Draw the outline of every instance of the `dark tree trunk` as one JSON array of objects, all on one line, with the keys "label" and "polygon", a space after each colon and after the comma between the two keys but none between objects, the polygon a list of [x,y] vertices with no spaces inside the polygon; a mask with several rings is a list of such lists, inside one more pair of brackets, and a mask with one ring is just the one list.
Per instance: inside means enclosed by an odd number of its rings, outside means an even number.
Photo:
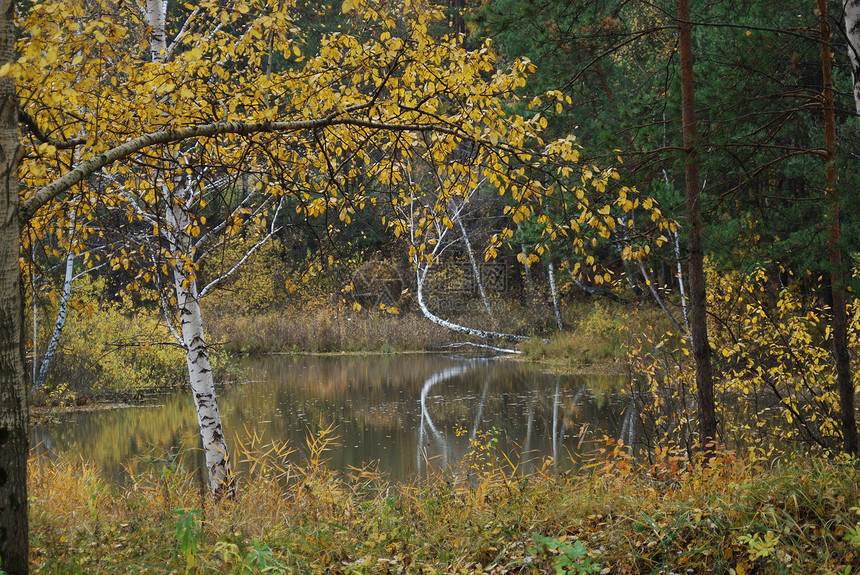
[{"label": "dark tree trunk", "polygon": [[825,124],[825,148],[824,157],[826,169],[826,188],[825,193],[830,214],[828,250],[831,276],[832,314],[831,326],[837,385],[840,399],[840,413],[844,452],[856,455],[858,452],[858,439],[855,419],[854,388],[848,348],[846,299],[843,272],[843,256],[840,244],[839,199],[836,187],[837,178],[836,153],[837,144],[832,71],[832,55],[830,47],[831,32],[827,18],[827,0],[817,0],[819,17],[823,88],[822,100]]},{"label": "dark tree trunk", "polygon": [[[28,574],[28,532],[26,471],[28,452],[26,389],[26,374],[24,356],[23,308],[19,265],[20,225],[18,216],[19,188],[16,172],[18,147],[17,102],[14,83],[8,76],[0,79],[0,558],[3,570],[10,575]],[[15,37],[12,0],[5,0],[0,7],[0,63],[13,62]]]},{"label": "dark tree trunk", "polygon": [[697,159],[698,150],[695,105],[695,93],[693,77],[692,40],[689,6],[689,0],[676,0],[679,26],[678,49],[681,79],[683,138],[685,152],[686,214],[688,230],[688,257],[690,292],[690,326],[696,373],[700,442],[706,449],[710,449],[716,438],[716,422],[710,349],[707,330],[706,297],[701,229],[699,173]]}]

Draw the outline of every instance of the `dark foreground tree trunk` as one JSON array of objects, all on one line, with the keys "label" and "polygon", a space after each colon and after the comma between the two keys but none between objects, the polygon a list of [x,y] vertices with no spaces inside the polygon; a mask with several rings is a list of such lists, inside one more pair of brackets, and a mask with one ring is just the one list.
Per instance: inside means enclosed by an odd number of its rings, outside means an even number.
[{"label": "dark foreground tree trunk", "polygon": [[840,399],[840,414],[843,439],[843,450],[849,454],[858,455],[858,439],[855,419],[854,388],[848,348],[846,299],[843,272],[843,256],[840,244],[840,203],[836,187],[837,179],[836,152],[837,148],[832,69],[832,55],[830,45],[831,33],[827,17],[827,0],[817,0],[819,16],[823,88],[822,101],[825,124],[825,151],[826,187],[825,194],[829,211],[829,237],[828,246],[832,296],[832,315],[831,326],[837,386]]},{"label": "dark foreground tree trunk", "polygon": [[[0,558],[3,571],[11,575],[28,574],[28,539],[26,469],[28,450],[26,391],[26,376],[23,348],[23,313],[19,264],[20,226],[18,217],[19,189],[16,173],[18,146],[17,103],[14,83],[9,77],[0,78]],[[12,0],[1,0],[0,5],[0,64],[11,62],[13,58],[14,34]]]},{"label": "dark foreground tree trunk", "polygon": [[708,450],[716,438],[716,422],[710,349],[707,330],[705,277],[703,267],[703,250],[701,234],[701,227],[699,173],[697,159],[698,152],[693,74],[692,45],[689,0],[677,0],[677,7],[679,31],[678,49],[681,79],[683,138],[685,153],[686,201],[686,212],[688,231],[688,256],[690,295],[690,328],[696,373],[700,442]]}]

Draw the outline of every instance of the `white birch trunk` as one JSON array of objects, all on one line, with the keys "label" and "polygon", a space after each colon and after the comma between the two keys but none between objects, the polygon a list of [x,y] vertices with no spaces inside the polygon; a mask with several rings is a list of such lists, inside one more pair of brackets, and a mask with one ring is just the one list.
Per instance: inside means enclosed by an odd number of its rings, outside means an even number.
[{"label": "white birch trunk", "polygon": [[860,120],[860,0],[843,0],[843,9],[844,19],[848,48],[848,53],[851,66],[853,91],[858,120]]},{"label": "white birch trunk", "polygon": [[[173,271],[177,310],[181,326],[179,335],[185,352],[187,367],[209,479],[210,489],[214,495],[233,497],[235,490],[232,469],[217,402],[213,375],[206,342],[195,270],[186,268],[188,262],[195,262],[194,238],[188,234],[190,219],[185,210],[191,205],[193,191],[187,188],[182,176],[177,176],[173,192],[164,187],[162,194],[166,204],[166,219],[168,226],[165,232],[177,264]],[[166,29],[167,0],[146,0],[143,10],[145,20],[151,28],[149,37],[152,62],[161,64],[166,63],[169,57]]]},{"label": "white birch trunk", "polygon": [[677,273],[682,311],[685,327],[689,333],[689,321],[687,304],[687,300],[680,249],[679,235],[677,231],[673,234],[675,255],[676,259]]},{"label": "white birch trunk", "polygon": [[554,275],[554,264],[550,261],[547,267],[549,277],[550,289],[554,311],[559,331],[563,331],[563,324],[560,312],[557,288]]},{"label": "white birch trunk", "polygon": [[690,333],[681,326],[670,311],[666,306],[662,298],[659,294],[654,283],[651,279],[641,259],[637,261],[644,279],[654,299],[675,328],[681,335],[690,340]]},{"label": "white birch trunk", "polygon": [[143,11],[144,19],[151,29],[149,37],[150,45],[151,58],[154,63],[166,63],[168,55],[167,46],[166,23],[167,2],[164,0],[146,0],[145,5],[141,7]]},{"label": "white birch trunk", "polygon": [[459,325],[444,319],[438,317],[430,311],[424,299],[423,287],[429,265],[424,267],[419,266],[416,270],[417,284],[416,290],[419,307],[426,318],[436,324],[456,332],[484,339],[490,339],[497,338],[509,341],[528,341],[530,337],[474,329]]},{"label": "white birch trunk", "polygon": [[[62,295],[60,300],[58,313],[51,339],[45,351],[39,370],[32,383],[32,389],[38,390],[43,388],[66,322],[68,306],[74,275],[74,261],[75,257],[72,242],[75,231],[75,224],[76,210],[72,208],[68,230],[69,245],[66,262]],[[35,349],[36,341],[35,296],[34,292],[34,352],[33,357],[35,373]]]},{"label": "white birch trunk", "polygon": [[[57,317],[51,339],[46,349],[36,377],[33,382],[32,389],[38,390],[43,388],[66,322],[68,305],[68,302],[70,298],[74,265],[74,252],[70,249],[67,255],[63,289],[60,301]],[[34,362],[35,360],[35,350],[34,352]]]},{"label": "white birch trunk", "polygon": [[[213,375],[210,363],[197,290],[197,282],[193,273],[185,274],[185,264],[179,263],[174,270],[174,283],[181,330],[181,338],[185,353],[190,385],[194,400],[211,490],[216,496],[233,496],[235,488],[230,460],[217,402]],[[177,255],[189,257],[193,256],[192,238],[184,231],[188,229],[189,218],[178,201],[165,194],[169,202],[167,217],[171,246]]]}]

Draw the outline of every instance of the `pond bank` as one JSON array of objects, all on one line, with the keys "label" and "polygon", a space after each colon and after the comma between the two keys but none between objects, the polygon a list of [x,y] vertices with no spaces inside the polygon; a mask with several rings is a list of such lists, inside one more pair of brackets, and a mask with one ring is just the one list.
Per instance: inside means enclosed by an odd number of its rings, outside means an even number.
[{"label": "pond bank", "polygon": [[432,476],[406,485],[391,484],[371,468],[356,469],[345,475],[323,467],[319,448],[300,464],[284,466],[277,455],[284,446],[272,443],[245,454],[256,462],[253,473],[241,476],[236,500],[215,502],[202,493],[179,457],[167,473],[151,466],[137,464],[133,478],[124,487],[112,487],[91,467],[72,461],[58,465],[31,464],[31,544],[32,573],[184,572],[189,573],[477,574],[530,573],[853,573],[860,564],[860,528],[855,506],[860,498],[856,466],[815,460],[788,460],[777,466],[724,453],[705,467],[679,467],[677,458],[659,456],[652,467],[636,469],[619,453],[596,461],[585,473],[561,474],[541,472],[515,476],[497,463],[490,444],[478,444],[456,473]]}]

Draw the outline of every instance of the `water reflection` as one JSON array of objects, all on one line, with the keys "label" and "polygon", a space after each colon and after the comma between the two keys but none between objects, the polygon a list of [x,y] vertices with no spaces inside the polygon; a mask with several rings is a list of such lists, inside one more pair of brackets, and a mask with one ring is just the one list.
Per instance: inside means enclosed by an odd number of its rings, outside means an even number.
[{"label": "water reflection", "polygon": [[[328,453],[331,466],[342,470],[378,460],[380,469],[389,472],[393,479],[402,479],[459,462],[469,450],[469,440],[491,431],[498,440],[498,446],[527,469],[547,454],[564,463],[572,455],[591,448],[589,439],[611,436],[632,444],[635,432],[635,410],[619,392],[622,381],[614,376],[550,376],[531,365],[512,362],[427,355],[357,357],[271,357],[247,362],[245,370],[251,382],[219,389],[219,401],[227,434],[234,442],[248,430],[255,430],[267,440],[288,440],[301,451],[309,434],[332,422],[340,435],[339,445]],[[75,453],[118,477],[122,463],[155,447],[157,452],[180,445],[195,446],[198,441],[192,399],[185,391],[162,398],[156,406],[68,415],[62,423],[34,428],[30,439],[44,451]]]}]

